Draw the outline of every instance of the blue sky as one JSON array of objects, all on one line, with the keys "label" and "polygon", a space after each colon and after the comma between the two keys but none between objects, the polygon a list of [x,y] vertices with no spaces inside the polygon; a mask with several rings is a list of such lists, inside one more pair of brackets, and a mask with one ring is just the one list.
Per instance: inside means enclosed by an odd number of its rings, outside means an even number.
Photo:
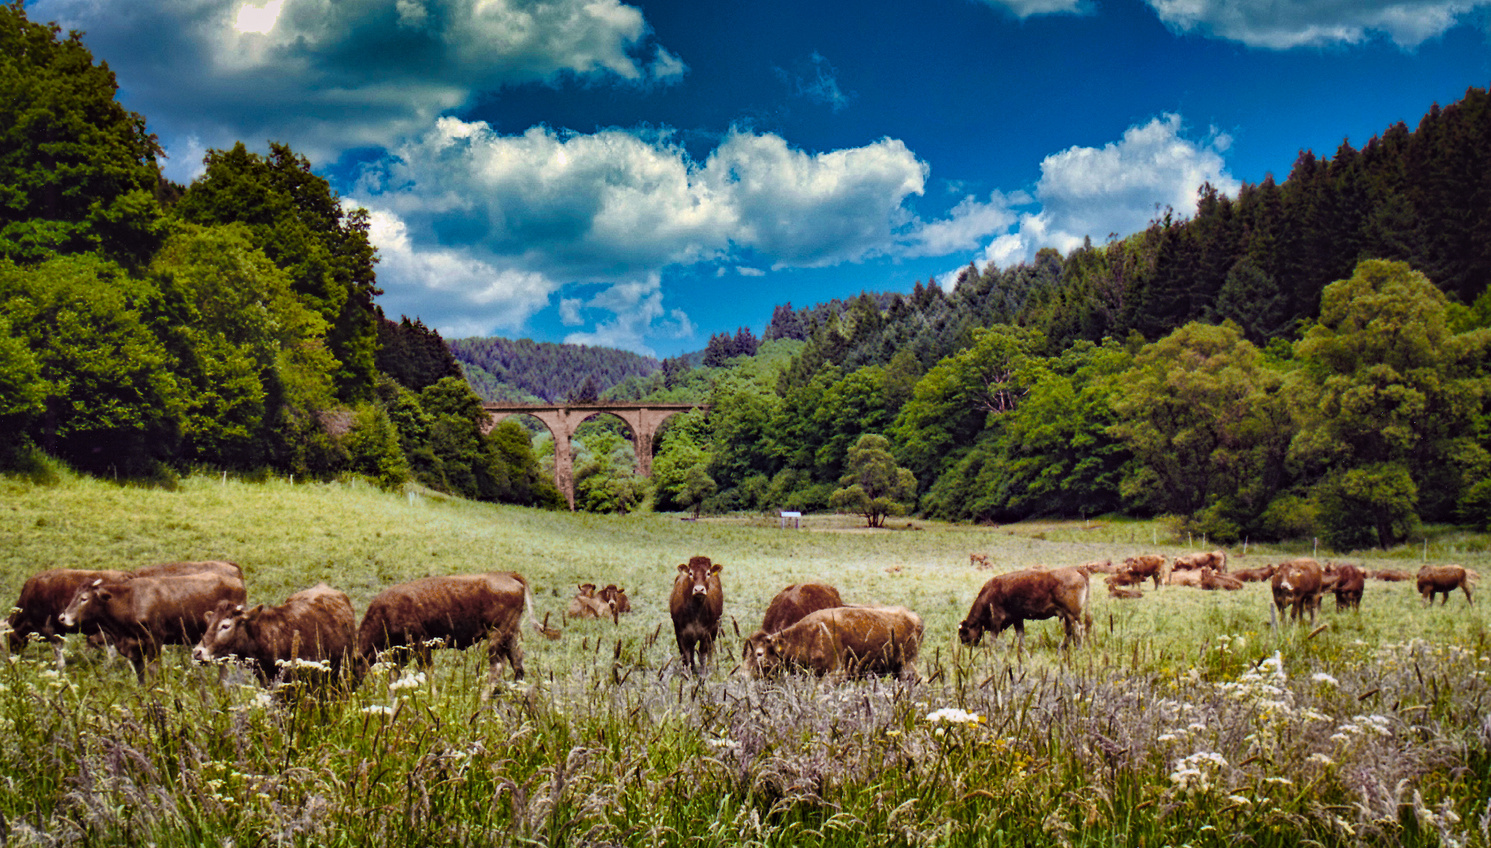
[{"label": "blue sky", "polygon": [[1414,125],[1429,108],[1491,83],[1491,0],[755,0],[722,3],[634,0],[32,0],[28,15],[85,31],[85,42],[116,72],[124,105],[143,114],[168,151],[167,175],[184,183],[200,172],[202,152],[241,140],[258,151],[279,140],[305,155],[348,201],[372,211],[384,311],[418,317],[448,336],[495,335],[613,346],[663,357],[703,347],[712,333],[764,327],[779,302],[803,306],[864,291],[905,291],[934,276],[946,287],[967,263],[1011,265],[1047,245],[1063,249],[1141,230],[1162,206],[1187,215],[1206,180],[1230,193],[1271,173],[1282,182],[1302,148],[1329,156],[1344,139],[1358,147],[1397,120]]}]

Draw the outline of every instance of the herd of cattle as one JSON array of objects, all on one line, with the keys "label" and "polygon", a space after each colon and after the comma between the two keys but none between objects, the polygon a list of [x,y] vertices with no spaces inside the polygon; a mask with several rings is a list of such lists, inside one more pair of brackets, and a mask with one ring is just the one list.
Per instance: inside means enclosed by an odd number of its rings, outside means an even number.
[{"label": "herd of cattle", "polygon": [[[63,666],[63,634],[82,633],[129,659],[141,681],[166,644],[192,645],[192,658],[203,663],[232,658],[250,666],[266,684],[292,667],[311,665],[337,675],[347,668],[357,681],[381,658],[399,665],[412,656],[425,668],[436,645],[463,649],[487,641],[490,691],[507,663],[518,680],[524,676],[521,630],[524,621],[551,639],[560,634],[534,618],[531,590],[522,576],[509,572],[427,577],[389,587],[373,597],[359,625],[347,594],[323,584],[292,594],[283,605],[247,607],[242,570],[228,561],[155,564],[135,572],[53,569],[29,577],[7,622],[9,650],[19,652],[33,634],[52,641],[58,666]],[[1276,611],[1300,621],[1307,613],[1312,624],[1323,593],[1334,592],[1339,610],[1359,606],[1367,579],[1410,580],[1415,576],[1398,570],[1368,573],[1356,566],[1301,558],[1259,568],[1229,572],[1226,552],[1218,551],[1173,558],[1151,555],[1052,569],[1036,568],[995,575],[983,586],[957,631],[962,644],[977,646],[985,633],[1014,627],[1023,653],[1025,621],[1058,618],[1064,627],[1063,647],[1080,643],[1091,624],[1089,606],[1090,575],[1104,572],[1109,593],[1119,598],[1141,598],[1140,584],[1237,590],[1247,581],[1270,580]],[[913,676],[923,634],[923,619],[903,606],[844,604],[837,589],[818,582],[785,587],[768,605],[761,627],[744,640],[740,670],[751,677],[774,677],[787,670],[841,676],[884,674]],[[697,674],[710,662],[724,609],[723,566],[702,555],[679,565],[668,604],[682,665]],[[585,583],[566,609],[567,619],[618,619],[632,607],[624,589]],[[1471,586],[1477,575],[1459,565],[1425,565],[1416,576],[1418,589],[1428,603],[1459,588],[1472,603]],[[988,555],[973,554],[970,561],[987,568]]]}]

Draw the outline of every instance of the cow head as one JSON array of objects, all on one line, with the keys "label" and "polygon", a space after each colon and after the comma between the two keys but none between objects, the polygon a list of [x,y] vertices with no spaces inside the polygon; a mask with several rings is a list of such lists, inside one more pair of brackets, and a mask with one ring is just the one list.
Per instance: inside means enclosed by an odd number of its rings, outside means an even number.
[{"label": "cow head", "polygon": [[249,625],[262,609],[262,605],[246,612],[244,606],[221,600],[215,608],[205,613],[206,629],[192,652],[192,659],[197,662],[209,662],[235,655],[246,654],[251,650],[251,635]]},{"label": "cow head", "polygon": [[58,619],[66,627],[79,627],[83,622],[91,619],[96,608],[110,599],[112,595],[104,586],[103,579],[95,579],[90,583],[80,587]]},{"label": "cow head", "polygon": [[593,597],[596,589],[595,583],[585,583],[578,586],[580,596],[587,598]]},{"label": "cow head", "polygon": [[710,578],[722,572],[722,565],[711,562],[709,558],[704,556],[693,556],[688,563],[679,565],[678,570],[680,575],[679,579],[687,580],[690,585],[689,594],[694,597],[701,598],[707,595],[710,589]]},{"label": "cow head", "polygon": [[772,677],[781,670],[782,661],[778,646],[777,634],[768,634],[762,630],[758,630],[745,640],[742,657],[742,672],[747,676],[753,678]]},{"label": "cow head", "polygon": [[981,603],[977,601],[968,618],[959,624],[959,637],[962,644],[972,646],[979,645],[985,632],[992,631],[996,636],[1008,626],[1007,617],[998,603],[990,602]]}]

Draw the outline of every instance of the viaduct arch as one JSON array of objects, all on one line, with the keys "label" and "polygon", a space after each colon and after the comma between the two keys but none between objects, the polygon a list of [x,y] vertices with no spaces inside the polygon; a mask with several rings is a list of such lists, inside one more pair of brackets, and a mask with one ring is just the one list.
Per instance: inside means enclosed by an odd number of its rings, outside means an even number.
[{"label": "viaduct arch", "polygon": [[545,424],[554,439],[555,453],[555,484],[566,499],[571,510],[575,509],[573,462],[571,454],[571,439],[579,425],[595,415],[610,413],[624,421],[632,431],[638,470],[644,478],[652,475],[652,456],[654,439],[663,422],[675,414],[696,409],[708,410],[708,404],[639,404],[613,403],[544,405],[484,403],[489,420],[487,430],[506,418],[518,414],[530,415]]}]

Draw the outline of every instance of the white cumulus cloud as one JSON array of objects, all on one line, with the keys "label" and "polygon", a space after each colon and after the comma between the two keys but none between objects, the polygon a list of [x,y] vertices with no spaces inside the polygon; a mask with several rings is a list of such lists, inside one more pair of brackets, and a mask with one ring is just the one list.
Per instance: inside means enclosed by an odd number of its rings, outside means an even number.
[{"label": "white cumulus cloud", "polygon": [[682,60],[655,42],[641,10],[616,0],[386,0],[162,0],[148,3],[108,3],[95,0],[39,0],[27,9],[30,17],[86,31],[90,49],[107,59],[130,94],[131,108],[146,114],[169,147],[192,133],[212,147],[271,139],[287,142],[314,161],[326,161],[351,147],[382,147],[427,128],[439,114],[467,103],[474,94],[520,84],[578,78],[644,85],[672,82],[686,72]]},{"label": "white cumulus cloud", "polygon": [[1005,265],[1031,257],[1039,248],[1049,246],[1067,252],[1081,245],[1085,237],[1101,243],[1110,233],[1123,236],[1143,228],[1166,206],[1185,217],[1194,212],[1198,189],[1207,182],[1223,193],[1235,195],[1241,185],[1227,173],[1223,156],[1231,141],[1225,134],[1213,133],[1198,142],[1182,136],[1182,117],[1170,113],[1126,130],[1121,140],[1100,147],[1073,147],[1044,158],[1034,200],[1040,208],[1020,214],[1017,228],[992,240],[985,248],[980,261]]},{"label": "white cumulus cloud", "polygon": [[1385,35],[1402,48],[1411,48],[1445,33],[1477,9],[1491,7],[1491,0],[1146,0],[1162,21],[1173,29],[1239,42],[1252,47],[1280,50],[1302,47],[1362,43],[1378,35]]}]

